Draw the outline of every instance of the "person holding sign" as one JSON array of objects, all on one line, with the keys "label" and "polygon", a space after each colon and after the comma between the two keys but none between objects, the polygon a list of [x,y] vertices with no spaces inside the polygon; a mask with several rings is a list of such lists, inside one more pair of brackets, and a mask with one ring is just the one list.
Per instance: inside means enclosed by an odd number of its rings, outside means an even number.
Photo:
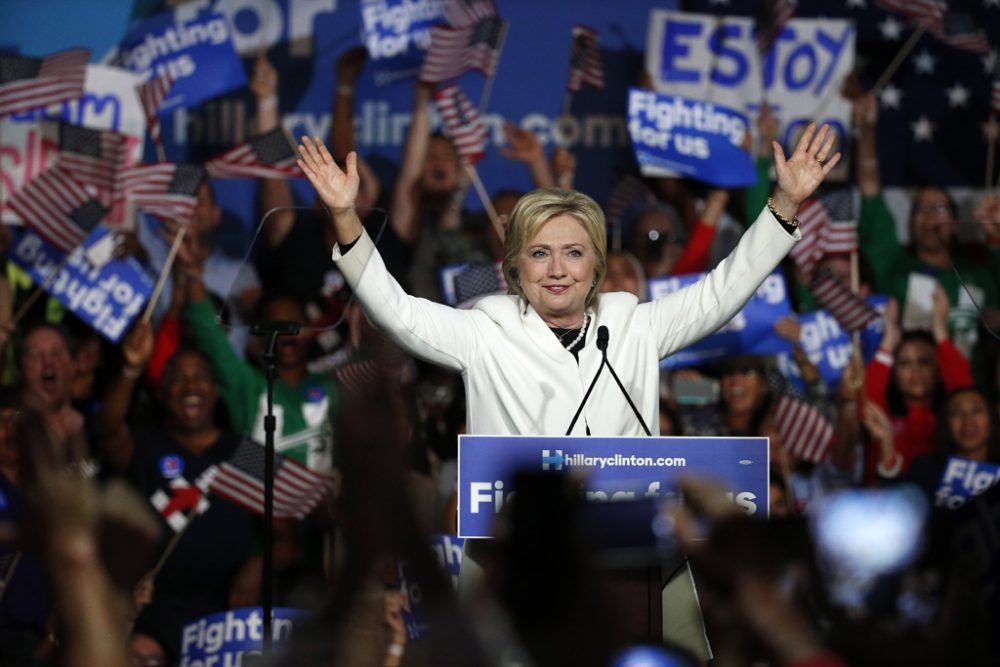
[{"label": "person holding sign", "polygon": [[[338,242],[332,257],[372,321],[411,354],[462,373],[468,396],[468,433],[479,434],[563,435],[601,362],[597,335],[609,332],[608,356],[647,424],[657,431],[659,360],[715,331],[740,309],[801,236],[795,218],[799,205],[811,194],[840,159],[840,153],[831,156],[834,134],[810,125],[790,158],[774,143],[777,186],[770,201],[730,256],[697,284],[643,305],[631,294],[599,292],[606,272],[606,233],[603,212],[592,199],[580,192],[541,188],[525,195],[512,212],[505,240],[503,270],[512,294],[482,298],[472,310],[458,310],[407,295],[387,270],[354,210],[359,182],[356,154],[350,154],[342,171],[320,139],[302,138],[299,165],[329,210]],[[617,385],[598,383],[570,435],[640,435],[644,433]]]}]

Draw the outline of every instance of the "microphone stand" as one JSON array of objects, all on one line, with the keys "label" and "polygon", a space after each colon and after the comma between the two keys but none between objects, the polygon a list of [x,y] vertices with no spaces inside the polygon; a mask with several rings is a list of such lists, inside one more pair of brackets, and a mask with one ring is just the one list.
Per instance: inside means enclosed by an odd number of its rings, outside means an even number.
[{"label": "microphone stand", "polygon": [[263,641],[263,657],[268,658],[271,654],[273,634],[272,630],[273,596],[273,498],[276,418],[273,413],[273,397],[275,374],[275,348],[279,336],[293,336],[299,333],[300,323],[291,321],[263,321],[250,326],[250,334],[265,337],[265,343],[263,357],[266,363],[266,413],[263,421],[265,436],[264,509],[263,556],[262,579]]}]

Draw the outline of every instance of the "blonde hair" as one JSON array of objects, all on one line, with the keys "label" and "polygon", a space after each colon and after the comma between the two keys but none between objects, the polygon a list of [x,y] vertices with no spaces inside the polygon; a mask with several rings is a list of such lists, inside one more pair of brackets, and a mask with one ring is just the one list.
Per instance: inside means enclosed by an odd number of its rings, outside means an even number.
[{"label": "blonde hair", "polygon": [[593,244],[596,255],[594,283],[588,293],[584,307],[589,308],[596,302],[607,271],[607,247],[605,218],[602,210],[592,198],[580,192],[555,188],[540,188],[532,191],[521,197],[511,213],[504,240],[503,272],[510,293],[518,295],[527,303],[527,298],[521,286],[518,274],[518,263],[522,252],[546,222],[560,215],[571,215],[579,221]]}]

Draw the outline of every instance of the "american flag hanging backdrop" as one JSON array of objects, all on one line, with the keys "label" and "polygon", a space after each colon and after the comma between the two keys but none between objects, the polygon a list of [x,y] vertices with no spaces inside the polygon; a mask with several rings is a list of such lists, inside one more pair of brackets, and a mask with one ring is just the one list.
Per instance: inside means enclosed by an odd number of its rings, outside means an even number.
[{"label": "american flag hanging backdrop", "polygon": [[60,168],[82,184],[91,185],[108,190],[115,189],[117,176],[124,163],[126,155],[127,139],[125,135],[109,130],[92,129],[61,122],[47,126],[46,133],[55,140],[59,150],[58,161]]},{"label": "american flag hanging backdrop", "polygon": [[90,231],[104,218],[108,209],[92,198],[81,184],[57,166],[48,169],[27,182],[7,205],[27,226],[64,253],[69,253],[83,242]]},{"label": "american flag hanging backdrop", "polygon": [[489,77],[494,74],[499,56],[499,47],[504,29],[504,22],[496,16],[487,16],[473,25],[460,29],[438,26],[431,27],[431,45],[426,52],[419,76],[420,81],[435,83],[456,78],[467,71],[477,69]]},{"label": "american flag hanging backdrop", "polygon": [[56,53],[45,58],[29,58],[7,53],[0,53],[0,116],[28,110],[78,98],[83,94],[87,66],[91,53],[89,49],[75,48]]},{"label": "american flag hanging backdrop", "polygon": [[190,220],[197,202],[197,190],[206,177],[205,169],[197,165],[171,163],[167,162],[141,166],[123,170],[119,180],[119,193],[134,204],[150,213],[184,224]]},{"label": "american flag hanging backdrop", "polygon": [[602,55],[598,46],[600,36],[596,30],[582,25],[575,25],[572,30],[572,40],[569,75],[567,85],[569,91],[576,92],[586,85],[599,90],[603,90],[605,83]]},{"label": "american flag hanging backdrop", "polygon": [[828,457],[834,440],[834,429],[818,409],[803,401],[783,395],[777,399],[773,413],[774,426],[787,449],[800,459],[811,462],[822,462]]},{"label": "american flag hanging backdrop", "polygon": [[451,139],[459,155],[470,165],[474,165],[485,156],[486,131],[478,112],[469,99],[465,96],[457,85],[449,85],[434,91],[435,103],[447,133]]},{"label": "american flag hanging backdrop", "polygon": [[302,175],[296,163],[297,155],[293,144],[284,129],[279,127],[264,134],[251,138],[247,141],[206,162],[205,167],[209,175],[215,178],[249,178],[284,179]]},{"label": "american flag hanging backdrop", "polygon": [[[264,515],[264,485],[266,454],[264,447],[248,440],[244,440],[229,459],[220,465],[209,486],[209,491],[260,515]],[[331,488],[332,482],[330,478],[279,454],[275,454],[274,471],[274,517],[303,519],[317,505]]]}]

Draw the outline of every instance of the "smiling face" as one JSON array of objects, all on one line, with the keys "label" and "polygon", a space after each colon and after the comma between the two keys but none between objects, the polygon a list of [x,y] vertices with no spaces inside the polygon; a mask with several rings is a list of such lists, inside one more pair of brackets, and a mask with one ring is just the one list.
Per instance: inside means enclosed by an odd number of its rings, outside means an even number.
[{"label": "smiling face", "polygon": [[218,393],[208,362],[200,355],[194,352],[181,350],[170,362],[162,382],[162,399],[167,411],[170,425],[183,433],[196,433],[214,427],[214,414]]},{"label": "smiling face", "polygon": [[720,392],[722,400],[728,412],[735,415],[748,415],[753,413],[767,394],[767,384],[763,374],[756,370],[750,369],[746,370],[729,370],[722,375],[720,385]]},{"label": "smiling face", "polygon": [[964,391],[952,397],[947,406],[946,414],[949,433],[955,449],[955,453],[961,456],[985,461],[990,435],[990,426],[989,405],[985,397],[977,391]]},{"label": "smiling face", "polygon": [[580,325],[584,315],[586,302],[595,280],[596,253],[593,243],[580,221],[567,213],[553,217],[542,225],[537,233],[525,246],[520,255],[517,267],[522,290],[529,303],[546,323],[555,327],[572,328]]},{"label": "smiling face", "polygon": [[30,332],[24,341],[22,356],[22,369],[25,391],[45,409],[52,410],[60,408],[70,400],[71,390],[74,373],[72,358],[63,336],[52,327],[40,327]]}]

